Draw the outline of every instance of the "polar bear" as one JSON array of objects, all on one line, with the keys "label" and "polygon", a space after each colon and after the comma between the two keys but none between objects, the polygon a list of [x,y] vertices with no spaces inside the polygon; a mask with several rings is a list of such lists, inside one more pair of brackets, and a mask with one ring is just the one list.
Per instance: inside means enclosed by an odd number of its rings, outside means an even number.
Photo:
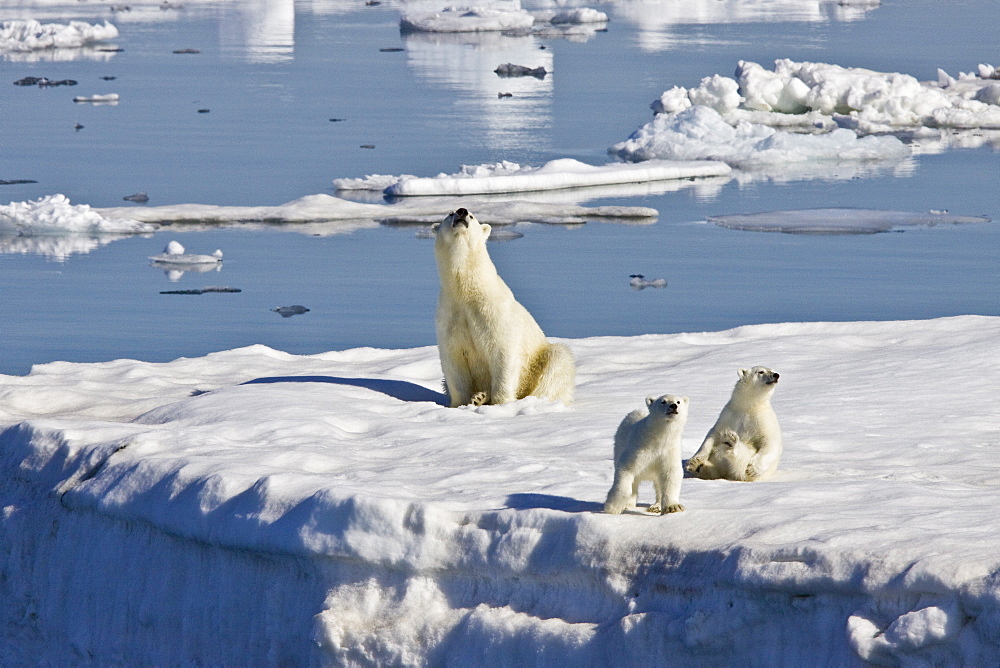
[{"label": "polar bear", "polygon": [[466,208],[459,208],[435,226],[435,255],[441,286],[436,315],[436,332],[440,358],[451,406],[495,404],[507,403],[531,395],[569,403],[573,400],[575,384],[575,364],[571,351],[565,345],[549,343],[540,327],[499,276],[485,246],[492,227],[480,223]]},{"label": "polar bear", "polygon": [[731,397],[695,455],[687,463],[686,470],[698,478],[755,481],[771,475],[777,468],[783,448],[781,432],[776,415],[770,401],[780,375],[768,367],[756,366],[750,369],[741,369]]},{"label": "polar bear", "polygon": [[614,480],[603,509],[610,514],[621,514],[623,510],[635,508],[640,483],[647,480],[654,482],[657,503],[649,507],[647,512],[657,512],[661,515],[685,510],[679,501],[683,471],[681,457],[681,435],[688,416],[689,398],[663,394],[660,398],[646,397],[647,411],[635,410],[628,414],[619,425],[614,438]]}]

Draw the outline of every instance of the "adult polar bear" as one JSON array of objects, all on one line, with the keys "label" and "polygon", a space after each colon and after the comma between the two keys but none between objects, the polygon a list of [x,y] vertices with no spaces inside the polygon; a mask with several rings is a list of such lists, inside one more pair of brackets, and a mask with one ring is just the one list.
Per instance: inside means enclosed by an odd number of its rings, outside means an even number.
[{"label": "adult polar bear", "polygon": [[503,404],[531,395],[570,403],[573,398],[575,382],[575,363],[571,352],[565,345],[549,343],[529,312],[519,303],[499,275],[487,252],[486,242],[492,227],[481,223],[465,208],[459,208],[435,226],[435,255],[441,286],[436,315],[436,329],[439,352],[451,406],[495,404]]}]

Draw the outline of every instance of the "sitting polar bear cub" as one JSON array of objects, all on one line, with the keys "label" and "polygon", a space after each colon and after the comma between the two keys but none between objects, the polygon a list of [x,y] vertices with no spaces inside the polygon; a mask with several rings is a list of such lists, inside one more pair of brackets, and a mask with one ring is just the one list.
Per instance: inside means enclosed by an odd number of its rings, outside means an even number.
[{"label": "sitting polar bear cub", "polygon": [[696,453],[687,463],[687,470],[698,478],[749,481],[759,480],[772,474],[778,466],[783,447],[781,433],[777,418],[770,401],[779,377],[778,373],[767,367],[756,366],[750,369],[741,369],[731,397]]},{"label": "sitting polar bear cub", "polygon": [[635,508],[640,483],[649,479],[655,484],[656,504],[648,508],[648,512],[671,513],[685,510],[679,501],[683,469],[681,459],[681,436],[688,414],[689,401],[687,397],[664,395],[658,398],[648,397],[646,401],[648,412],[636,410],[628,414],[619,425],[614,438],[614,454],[615,476],[604,507],[606,513],[621,514],[623,510]]},{"label": "sitting polar bear cub", "polygon": [[466,208],[459,208],[435,227],[435,255],[441,286],[436,316],[436,330],[439,353],[451,406],[495,404],[503,404],[531,395],[570,403],[573,398],[575,382],[575,363],[571,352],[565,345],[549,343],[531,315],[514,297],[511,291],[498,274],[487,252],[486,242],[492,227],[480,223]]}]

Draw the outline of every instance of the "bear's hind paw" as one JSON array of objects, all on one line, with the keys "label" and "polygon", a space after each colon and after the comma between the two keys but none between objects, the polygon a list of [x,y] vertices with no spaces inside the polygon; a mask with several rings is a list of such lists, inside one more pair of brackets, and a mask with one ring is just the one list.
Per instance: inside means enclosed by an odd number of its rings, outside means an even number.
[{"label": "bear's hind paw", "polygon": [[661,512],[660,506],[656,504],[652,504],[646,508],[646,512],[652,514],[660,514]]},{"label": "bear's hind paw", "polygon": [[667,505],[664,509],[660,511],[660,515],[664,515],[670,513],[681,512],[685,510],[684,506],[678,503],[679,504],[671,504]]},{"label": "bear's hind paw", "polygon": [[686,466],[686,470],[692,473],[698,473],[705,464],[707,460],[700,458],[697,459],[693,458],[687,462]]}]

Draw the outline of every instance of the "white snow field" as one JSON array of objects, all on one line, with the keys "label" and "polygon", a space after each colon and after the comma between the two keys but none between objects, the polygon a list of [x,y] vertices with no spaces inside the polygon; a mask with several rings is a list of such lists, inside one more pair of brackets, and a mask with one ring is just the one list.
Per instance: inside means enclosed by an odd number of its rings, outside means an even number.
[{"label": "white snow field", "polygon": [[910,149],[893,136],[878,136],[896,132],[927,139],[940,138],[947,129],[1000,129],[1000,85],[993,66],[980,64],[975,73],[961,73],[956,80],[940,70],[937,82],[921,82],[909,75],[779,59],[771,72],[754,62],[739,61],[734,79],[717,75],[704,78],[696,88],[673,87],[650,105],[657,116],[627,139],[608,150],[626,160],[671,159],[717,159],[743,169],[818,161],[893,161],[909,155]]},{"label": "white snow field", "polygon": [[[363,348],[301,357],[258,346],[158,364],[127,360],[90,364],[59,362],[36,366],[28,376],[0,376],[0,664],[577,665],[990,665],[1000,651],[1000,524],[994,504],[1000,488],[1000,317],[965,316],[923,321],[771,324],[717,332],[566,340],[578,361],[577,403],[570,407],[531,398],[501,407],[444,408],[436,347],[390,350]],[[685,479],[680,496],[687,511],[660,517],[637,511],[614,517],[600,512],[612,478],[612,435],[622,417],[649,396],[676,392],[692,399],[682,450],[690,457],[728,398],[740,366],[769,364],[782,374],[773,402],[786,439],[783,461],[773,480],[751,483]],[[639,506],[649,503],[653,490],[643,488]]]},{"label": "white snow field", "polygon": [[594,166],[573,159],[565,158],[550,161],[540,167],[523,166],[509,161],[473,166],[463,165],[458,173],[425,178],[408,175],[397,176],[373,175],[356,179],[335,179],[333,183],[336,190],[380,190],[390,196],[448,196],[530,192],[720,176],[730,176],[732,169],[724,163],[716,161],[671,161],[653,160],[638,164],[616,163]]},{"label": "white snow field", "polygon": [[26,52],[46,49],[63,48],[76,48],[97,42],[114,39],[119,36],[119,31],[114,25],[105,20],[102,24],[91,24],[81,21],[71,21],[67,24],[59,23],[41,23],[36,20],[21,20],[0,21],[0,53],[17,52]]}]

